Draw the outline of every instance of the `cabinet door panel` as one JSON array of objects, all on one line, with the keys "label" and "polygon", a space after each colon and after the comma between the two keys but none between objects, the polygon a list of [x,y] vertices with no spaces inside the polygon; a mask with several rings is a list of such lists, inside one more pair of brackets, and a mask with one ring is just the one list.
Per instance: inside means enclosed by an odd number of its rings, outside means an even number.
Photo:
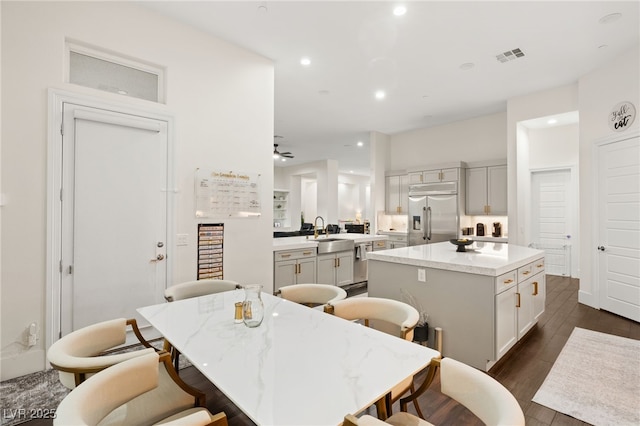
[{"label": "cabinet door panel", "polygon": [[487,204],[490,206],[490,215],[506,215],[508,210],[507,203],[507,168],[506,164],[501,166],[493,166],[487,168],[487,179],[488,183],[487,190]]},{"label": "cabinet door panel", "polygon": [[469,215],[484,215],[487,198],[487,176],[485,167],[481,167],[479,168],[471,168],[466,170],[466,213]]},{"label": "cabinet door panel", "polygon": [[335,285],[335,255],[318,255],[317,260],[317,273],[316,282],[320,284],[324,284]]},{"label": "cabinet door panel", "polygon": [[400,209],[399,213],[408,214],[408,197],[409,175],[403,175],[399,177],[399,203]]},{"label": "cabinet door panel", "polygon": [[443,169],[441,172],[441,180],[446,182],[451,181],[458,181],[458,168],[453,168],[449,169]]},{"label": "cabinet door panel", "polygon": [[422,181],[425,183],[441,182],[440,176],[441,170],[439,169],[437,170],[432,170],[424,171],[422,175],[423,176]]},{"label": "cabinet door panel", "polygon": [[522,338],[532,327],[534,325],[533,308],[533,277],[523,282],[518,284],[518,292],[520,296],[520,306],[518,309],[518,339]]},{"label": "cabinet door panel", "polygon": [[339,253],[337,257],[339,264],[335,271],[336,275],[335,284],[340,286],[353,283],[354,261],[354,257],[353,253],[350,252],[346,253]]},{"label": "cabinet door panel", "polygon": [[296,283],[296,276],[295,272],[296,266],[296,260],[291,260],[289,261],[283,261],[275,262],[274,267],[274,291],[276,291],[281,287],[289,285],[292,285]]},{"label": "cabinet door panel", "polygon": [[517,321],[516,294],[516,286],[496,295],[496,359],[500,359],[517,341],[518,337]]},{"label": "cabinet door panel", "polygon": [[298,262],[298,267],[299,273],[297,274],[296,281],[297,284],[304,283],[316,283],[316,258],[311,258],[309,259],[300,259]]},{"label": "cabinet door panel", "polygon": [[536,274],[532,279],[533,281],[533,290],[532,294],[533,304],[533,312],[534,320],[537,321],[545,309],[546,289],[546,277],[544,272]]}]

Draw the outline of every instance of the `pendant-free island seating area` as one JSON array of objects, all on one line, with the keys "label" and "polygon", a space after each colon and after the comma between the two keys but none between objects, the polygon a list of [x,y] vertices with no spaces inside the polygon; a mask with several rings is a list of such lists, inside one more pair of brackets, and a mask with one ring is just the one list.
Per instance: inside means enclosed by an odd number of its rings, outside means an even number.
[{"label": "pendant-free island seating area", "polygon": [[[179,352],[255,423],[261,425],[346,424],[430,424],[424,419],[416,400],[430,385],[436,374],[441,374],[442,392],[464,404],[482,420],[485,410],[494,413],[495,424],[524,424],[522,412],[510,393],[485,373],[449,358],[442,359],[440,352],[411,341],[419,316],[418,310],[406,303],[385,298],[365,297],[347,298],[323,285],[307,284],[291,290],[286,288],[277,295],[261,293],[265,317],[258,327],[250,327],[237,320],[237,307],[246,297],[241,286],[226,282],[231,286],[220,292],[212,291],[168,299],[172,302],[139,308],[138,312],[169,342],[170,352],[154,348],[139,335],[143,349],[124,352],[125,356],[101,353],[124,342],[124,327],[129,324],[137,330],[136,322],[122,319],[93,325],[69,334],[58,341],[48,355],[52,366],[60,371],[62,381],[73,388],[59,406],[55,424],[227,424],[225,412],[213,414],[205,408],[204,394],[182,381],[172,361]],[[413,403],[420,418],[406,412],[408,403]],[[392,413],[392,404],[400,400],[401,412]],[[65,375],[73,373],[75,380],[68,381]],[[464,391],[456,390],[462,382]]]}]

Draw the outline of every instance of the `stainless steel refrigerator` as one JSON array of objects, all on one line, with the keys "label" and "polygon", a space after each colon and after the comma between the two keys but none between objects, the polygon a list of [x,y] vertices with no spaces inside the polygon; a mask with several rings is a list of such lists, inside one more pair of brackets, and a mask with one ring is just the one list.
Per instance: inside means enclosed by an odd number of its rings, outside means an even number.
[{"label": "stainless steel refrigerator", "polygon": [[439,183],[417,184],[409,186],[408,240],[409,246],[445,241],[458,238],[460,226],[459,213],[460,206],[458,194],[458,182],[443,182]]}]

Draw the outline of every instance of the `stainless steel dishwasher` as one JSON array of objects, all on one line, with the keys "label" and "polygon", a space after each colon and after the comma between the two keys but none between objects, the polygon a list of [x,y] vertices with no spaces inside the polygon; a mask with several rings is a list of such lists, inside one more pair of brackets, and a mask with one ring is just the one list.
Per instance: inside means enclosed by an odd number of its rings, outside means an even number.
[{"label": "stainless steel dishwasher", "polygon": [[366,282],[368,278],[367,266],[368,262],[367,258],[367,254],[373,250],[373,242],[366,242],[368,243],[356,244],[354,250],[354,283]]}]

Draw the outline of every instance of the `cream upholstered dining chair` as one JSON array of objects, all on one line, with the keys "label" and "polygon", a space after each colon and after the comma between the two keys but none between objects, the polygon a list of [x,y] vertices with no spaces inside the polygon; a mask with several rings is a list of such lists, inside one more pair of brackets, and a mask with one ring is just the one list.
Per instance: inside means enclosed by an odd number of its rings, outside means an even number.
[{"label": "cream upholstered dining chair", "polygon": [[347,295],[346,291],[338,286],[322,284],[307,283],[303,284],[296,284],[282,287],[275,293],[284,299],[308,306],[312,307],[345,299]]},{"label": "cream upholstered dining chair", "polygon": [[121,363],[98,373],[88,379],[65,397],[57,408],[54,425],[150,425],[154,424],[171,425],[228,425],[224,412],[213,415],[205,408],[205,397],[203,393],[189,386],[180,379],[172,366],[169,354],[164,352],[159,355],[153,352]]},{"label": "cream upholstered dining chair", "polygon": [[[334,314],[336,316],[349,320],[363,320],[365,325],[410,341],[413,339],[413,331],[419,319],[419,313],[415,308],[403,302],[385,298],[364,297],[360,298],[350,298],[338,301],[325,305],[325,312]],[[409,391],[414,392],[413,377],[409,377],[392,389],[385,399],[376,403],[378,410],[379,416],[383,417],[392,413],[392,404]],[[413,402],[420,417],[424,417],[421,411],[416,398]],[[380,406],[385,403],[385,407]]]},{"label": "cream upholstered dining chair", "polygon": [[[47,358],[52,367],[58,371],[61,383],[69,389],[73,389],[91,375],[123,361],[157,351],[143,337],[140,332],[135,319],[120,318],[97,323],[71,332],[52,344],[47,353]],[[137,350],[115,354],[101,354],[126,342],[127,325],[131,327],[144,349]]]},{"label": "cream upholstered dining chair", "polygon": [[240,283],[230,280],[208,279],[202,280],[190,281],[177,284],[167,288],[164,293],[165,299],[169,302],[223,292],[241,288]]},{"label": "cream upholstered dining chair", "polygon": [[[243,288],[238,282],[230,280],[210,279],[204,279],[193,281],[183,282],[167,288],[164,292],[165,299],[170,302],[197,297],[212,294]],[[171,354],[174,364],[175,369],[179,371],[179,360],[180,352],[173,347],[170,342],[165,339],[163,349]]]},{"label": "cream upholstered dining chair", "polygon": [[[451,358],[444,358],[440,360],[435,359],[431,361],[440,367],[441,392],[454,399],[472,412],[484,423],[489,426],[525,426],[525,418],[522,410],[516,398],[501,384],[486,373]],[[403,411],[393,415],[384,422],[371,416],[366,415],[358,418],[352,415],[346,415],[343,426],[373,426],[391,424],[397,426],[428,426],[432,424],[406,412],[406,400],[401,398],[401,404]]]}]

